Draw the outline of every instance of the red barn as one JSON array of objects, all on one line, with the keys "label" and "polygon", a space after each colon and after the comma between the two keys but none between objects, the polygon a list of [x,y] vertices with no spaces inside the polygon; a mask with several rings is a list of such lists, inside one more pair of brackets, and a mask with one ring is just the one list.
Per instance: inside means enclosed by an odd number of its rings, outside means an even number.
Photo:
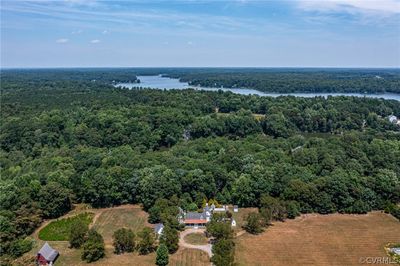
[{"label": "red barn", "polygon": [[36,264],[39,265],[53,265],[55,261],[58,257],[59,256],[59,252],[54,249],[50,247],[50,245],[46,242],[43,246],[38,252],[36,258]]}]

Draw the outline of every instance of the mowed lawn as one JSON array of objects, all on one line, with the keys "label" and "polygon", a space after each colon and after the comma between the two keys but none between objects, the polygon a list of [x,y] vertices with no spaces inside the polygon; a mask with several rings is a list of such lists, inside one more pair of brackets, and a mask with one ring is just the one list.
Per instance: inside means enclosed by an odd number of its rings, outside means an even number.
[{"label": "mowed lawn", "polygon": [[256,236],[247,234],[240,236],[236,241],[236,259],[239,265],[274,265],[278,266],[301,265],[360,265],[359,260],[363,257],[387,257],[383,247],[390,242],[398,242],[400,238],[400,222],[391,216],[380,212],[372,212],[365,215],[348,215],[342,214],[320,215],[314,214],[304,215],[295,219],[276,223],[261,234]]},{"label": "mowed lawn", "polygon": [[93,228],[97,230],[103,237],[106,244],[112,244],[112,238],[114,231],[123,227],[131,229],[136,233],[146,226],[152,227],[147,221],[148,214],[142,210],[139,206],[133,205],[128,205],[128,207],[120,208],[112,208],[104,210],[98,217],[94,223]]},{"label": "mowed lawn", "polygon": [[193,233],[186,235],[184,238],[185,242],[186,242],[190,244],[197,245],[204,245],[208,243],[208,239],[205,235],[204,233]]}]

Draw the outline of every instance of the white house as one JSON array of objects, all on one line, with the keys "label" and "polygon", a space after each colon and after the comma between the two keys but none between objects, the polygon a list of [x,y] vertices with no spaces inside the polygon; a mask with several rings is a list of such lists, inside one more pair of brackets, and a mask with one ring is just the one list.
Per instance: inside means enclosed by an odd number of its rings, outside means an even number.
[{"label": "white house", "polygon": [[237,213],[239,208],[238,209],[238,205],[234,205],[233,207],[233,211]]},{"label": "white house", "polygon": [[[179,207],[178,221],[186,226],[195,228],[202,227],[206,226],[207,223],[211,221],[211,216],[212,218],[213,213],[221,212],[225,212],[229,210],[229,206],[225,205],[220,208],[217,208],[213,203],[210,207],[207,202],[205,207],[204,207],[202,212],[186,212],[181,208]],[[231,225],[236,227],[236,221],[232,220]],[[238,212],[237,208],[235,212]]]}]

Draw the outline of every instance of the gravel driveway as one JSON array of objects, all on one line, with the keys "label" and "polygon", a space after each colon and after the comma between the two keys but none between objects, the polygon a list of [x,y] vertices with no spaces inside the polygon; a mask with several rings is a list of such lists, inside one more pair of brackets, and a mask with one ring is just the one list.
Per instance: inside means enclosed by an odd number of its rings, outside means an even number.
[{"label": "gravel driveway", "polygon": [[188,229],[184,230],[186,231],[180,232],[179,246],[182,247],[194,249],[198,249],[206,252],[209,256],[211,259],[212,253],[211,248],[212,250],[212,246],[211,244],[201,245],[195,245],[185,242],[184,237],[189,234],[194,233],[204,233],[205,231],[205,229],[194,229],[192,228]]}]

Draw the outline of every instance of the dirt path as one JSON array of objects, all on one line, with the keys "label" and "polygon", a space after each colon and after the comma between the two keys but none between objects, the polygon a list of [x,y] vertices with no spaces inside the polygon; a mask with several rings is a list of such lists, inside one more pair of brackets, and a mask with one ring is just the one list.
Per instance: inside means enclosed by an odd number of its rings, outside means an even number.
[{"label": "dirt path", "polygon": [[89,229],[90,229],[94,226],[96,222],[103,212],[104,210],[103,211],[99,211],[96,213],[95,214],[92,221],[89,225]]},{"label": "dirt path", "polygon": [[237,232],[235,237],[239,237],[246,233],[246,231],[244,230],[240,230],[242,231]]},{"label": "dirt path", "polygon": [[201,245],[195,245],[187,243],[184,239],[185,236],[190,234],[193,233],[204,233],[205,231],[205,229],[194,229],[190,228],[192,229],[187,229],[184,231],[180,233],[179,246],[182,247],[201,250],[207,253],[211,259],[212,253],[212,246],[211,244]]}]

